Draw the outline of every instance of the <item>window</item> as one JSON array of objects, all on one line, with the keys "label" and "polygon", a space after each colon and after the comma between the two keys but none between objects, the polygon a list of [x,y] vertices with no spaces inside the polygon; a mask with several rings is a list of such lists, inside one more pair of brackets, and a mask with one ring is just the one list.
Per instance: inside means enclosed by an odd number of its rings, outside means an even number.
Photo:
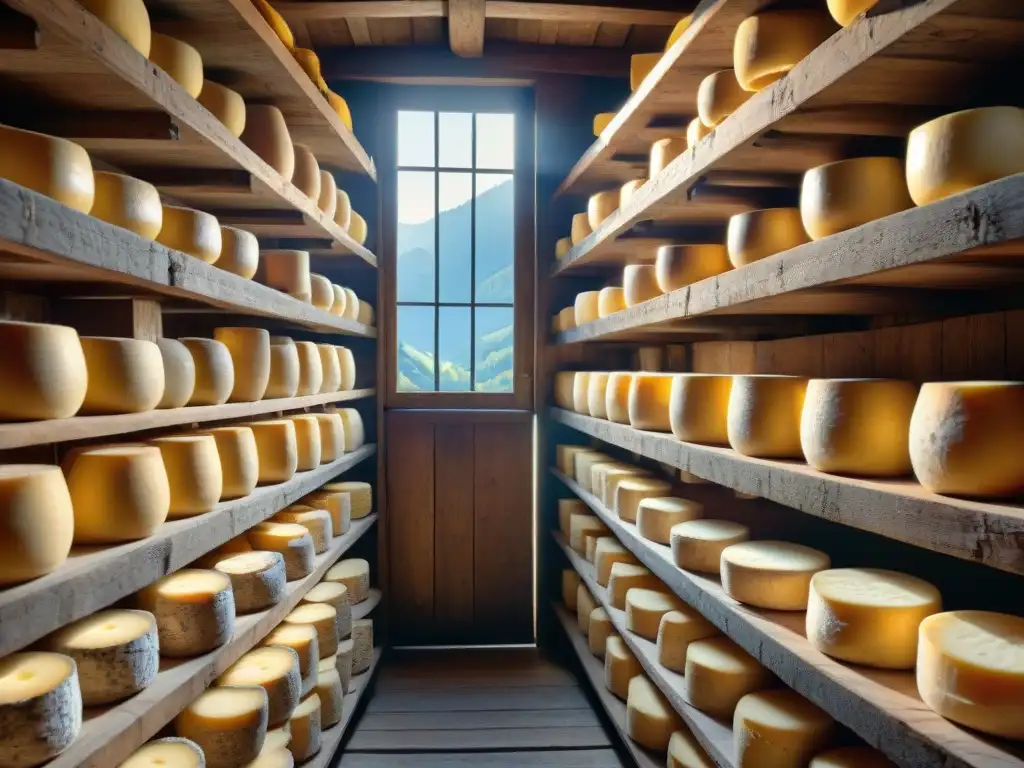
[{"label": "window", "polygon": [[399,111],[397,115],[396,318],[396,354],[395,389],[399,392],[446,392],[513,393],[515,381],[515,335],[514,288],[516,275],[515,206],[516,115],[512,112]]}]

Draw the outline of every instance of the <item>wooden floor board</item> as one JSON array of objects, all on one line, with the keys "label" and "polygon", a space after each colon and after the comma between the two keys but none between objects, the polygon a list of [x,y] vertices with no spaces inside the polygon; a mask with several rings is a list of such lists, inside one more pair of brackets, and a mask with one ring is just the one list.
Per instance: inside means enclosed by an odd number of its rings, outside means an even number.
[{"label": "wooden floor board", "polygon": [[419,692],[401,691],[379,692],[370,702],[367,712],[455,712],[576,709],[587,706],[586,699],[579,689],[562,686],[539,686],[528,689],[492,689],[485,691],[464,690],[456,691],[441,691],[429,696]]},{"label": "wooden floor board", "polygon": [[613,749],[596,750],[539,751],[516,753],[438,753],[429,755],[415,754],[344,753],[338,768],[625,768],[625,764]]},{"label": "wooden floor board", "polygon": [[347,747],[347,751],[386,752],[411,752],[465,750],[481,750],[573,749],[610,746],[610,741],[602,726],[579,727],[558,725],[554,727],[538,728],[497,728],[437,730],[367,731],[360,728],[353,736]]},{"label": "wooden floor board", "polygon": [[[448,713],[437,712],[415,713],[370,713],[360,722],[360,731],[380,731],[441,729],[449,730],[546,728],[552,725],[551,712],[543,711],[498,712],[492,711],[460,713],[457,718]],[[557,725],[562,726],[597,726],[600,722],[591,708],[561,710],[557,716]]]}]

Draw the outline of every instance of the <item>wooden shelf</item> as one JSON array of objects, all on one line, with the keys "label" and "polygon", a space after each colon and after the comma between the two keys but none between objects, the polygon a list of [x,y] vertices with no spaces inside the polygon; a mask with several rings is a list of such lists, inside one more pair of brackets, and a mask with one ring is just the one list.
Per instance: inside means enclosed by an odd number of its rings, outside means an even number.
[{"label": "wooden shelf", "polygon": [[328,550],[316,557],[314,570],[308,577],[288,583],[288,592],[281,602],[262,612],[236,617],[234,635],[226,644],[204,655],[189,659],[161,659],[160,673],[150,686],[135,696],[112,707],[86,709],[81,733],[70,748],[47,764],[48,768],[107,768],[119,764],[135,750],[155,735],[229,667],[273,630],[327,571],[376,522],[376,514],[353,522],[349,532],[333,540]]},{"label": "wooden shelf", "polygon": [[[11,9],[34,20],[38,30],[20,49],[7,49],[0,58],[0,74],[30,107],[22,110],[18,126],[61,136],[81,144],[94,157],[154,184],[169,197],[219,216],[225,223],[244,228],[261,237],[314,239],[337,244],[374,267],[377,258],[319,210],[315,204],[235,137],[169,76],[138,53],[127,42],[73,0],[3,0]],[[12,24],[12,12],[0,6],[0,24]]]},{"label": "wooden shelf", "polygon": [[903,768],[938,766],[945,768],[1024,768],[1024,746],[970,732],[938,716],[920,701],[913,671],[899,672],[844,665],[817,651],[805,637],[805,613],[758,610],[737,602],[725,594],[718,579],[682,570],[674,564],[670,548],[641,538],[634,525],[623,522],[596,497],[556,470],[552,470],[560,480],[603,520],[613,534],[673,592],[697,610],[790,687],[820,707]]},{"label": "wooden shelf", "polygon": [[354,717],[355,713],[368,689],[381,659],[382,649],[378,646],[374,652],[374,656],[369,669],[363,673],[352,677],[349,688],[344,697],[342,719],[335,725],[323,731],[321,749],[313,758],[302,764],[304,768],[326,768],[334,764],[334,758]]},{"label": "wooden shelf", "polygon": [[121,292],[158,294],[247,315],[268,317],[316,330],[375,339],[376,328],[323,311],[276,290],[209,265],[193,257],[71,209],[52,199],[0,178],[0,278],[13,281],[48,282],[102,282],[120,286]]},{"label": "wooden shelf", "polygon": [[[837,33],[811,53],[785,77],[754,96],[715,129],[713,135],[687,151],[635,194],[629,205],[613,214],[588,238],[573,248],[553,269],[557,273],[612,256],[618,250],[614,240],[640,221],[677,217],[693,188],[707,173],[734,170],[754,171],[769,177],[779,172],[793,173],[851,153],[863,153],[866,137],[888,138],[889,149],[915,125],[937,115],[970,105],[978,96],[978,84],[999,77],[1000,64],[1016,59],[1024,32],[1024,10],[1009,0],[923,0],[863,19]],[[713,32],[709,46],[723,54],[740,19],[763,4],[753,0],[719,0],[711,6],[719,11],[693,30],[692,45],[698,46],[705,29]],[[695,55],[687,57],[685,42],[680,40],[630,102],[661,93],[657,77],[689,62],[707,63]],[[665,89],[665,94],[692,110],[694,88],[682,91]],[[608,154],[592,150],[581,162],[593,166]],[[731,65],[731,55],[726,63],[707,67],[700,75]],[[716,26],[715,18],[729,21]]]},{"label": "wooden shelf", "polygon": [[649,432],[556,408],[551,411],[552,419],[605,442],[692,473],[703,479],[788,506],[810,515],[891,538],[895,540],[1012,573],[1024,574],[1024,552],[1019,544],[1024,534],[1024,509],[1018,506],[949,497],[929,493],[913,480],[875,480],[832,475],[816,471],[802,462],[758,459],[743,456],[728,448],[680,442],[672,434]]},{"label": "wooden shelf", "polygon": [[563,605],[553,601],[552,607],[564,630],[596,697],[615,728],[623,745],[635,762],[636,768],[662,768],[665,763],[663,758],[642,748],[629,737],[626,730],[626,705],[609,691],[605,684],[603,663],[590,652],[587,639],[580,631],[576,617],[570,614]]},{"label": "wooden shelf", "polygon": [[298,500],[376,453],[376,444],[368,444],[331,463],[310,471],[298,473],[289,482],[258,488],[246,498],[219,503],[211,513],[166,522],[149,538],[114,546],[73,547],[68,560],[51,574],[0,592],[0,656],[13,652],[41,638],[60,627],[89,615],[188,565],[198,558]]}]

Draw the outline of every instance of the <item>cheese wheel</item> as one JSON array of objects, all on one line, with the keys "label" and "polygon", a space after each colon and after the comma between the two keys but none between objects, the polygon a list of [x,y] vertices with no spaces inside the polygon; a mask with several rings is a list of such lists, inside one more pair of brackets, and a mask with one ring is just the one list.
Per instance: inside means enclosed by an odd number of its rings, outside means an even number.
[{"label": "cheese wheel", "polygon": [[[269,728],[261,754],[277,751],[284,750],[290,761],[291,757],[286,748],[290,740],[290,727],[286,720],[284,724],[276,728]],[[293,766],[290,762],[288,766]],[[252,768],[251,765],[246,768]]]},{"label": "cheese wheel", "polygon": [[223,247],[222,232],[218,220],[210,214],[189,208],[162,204],[162,224],[156,241],[171,249],[181,251],[208,264],[212,264],[218,261]]},{"label": "cheese wheel", "polygon": [[716,764],[706,753],[695,737],[685,727],[671,734],[668,746],[668,768],[715,768]]},{"label": "cheese wheel", "polygon": [[7,421],[65,418],[73,416],[83,404],[88,386],[88,375],[86,361],[78,333],[68,326],[7,321],[0,321],[0,419]]},{"label": "cheese wheel", "polygon": [[261,551],[251,551],[219,559],[213,569],[227,575],[231,582],[237,614],[245,614],[260,611],[278,603],[283,599],[286,589],[286,576],[283,556],[279,552]]},{"label": "cheese wheel", "polygon": [[687,647],[683,681],[683,698],[694,707],[714,717],[724,718],[732,716],[738,702],[748,694],[768,687],[773,681],[773,675],[739,646],[726,636],[711,636],[706,638],[692,640]]},{"label": "cheese wheel", "polygon": [[616,423],[629,423],[629,396],[634,374],[627,372],[611,372],[609,376],[606,392],[605,410],[607,419]]},{"label": "cheese wheel", "polygon": [[577,586],[576,605],[577,619],[578,625],[582,633],[586,636],[589,631],[589,625],[590,617],[597,606],[597,601],[591,593],[585,583],[581,583]]},{"label": "cheese wheel", "polygon": [[323,728],[328,728],[340,722],[343,713],[344,691],[342,682],[336,667],[336,663],[333,656],[320,662],[315,692],[320,701],[321,709],[321,724]]},{"label": "cheese wheel", "polygon": [[155,582],[138,593],[139,606],[155,616],[158,631],[160,655],[171,657],[188,657],[200,655],[221,646],[230,639],[234,631],[235,609],[230,579],[225,574],[212,570],[182,569]]},{"label": "cheese wheel", "polygon": [[80,337],[88,374],[88,383],[81,413],[96,414],[138,413],[155,409],[160,402],[164,392],[164,374],[162,357],[159,347],[154,343],[146,340],[105,337]]},{"label": "cheese wheel", "polygon": [[586,515],[572,515],[570,522],[570,545],[572,549],[581,555],[585,555],[586,547],[586,535],[604,536],[608,534],[608,527],[599,519],[592,515]]},{"label": "cheese wheel", "polygon": [[843,747],[818,754],[810,762],[808,768],[895,768],[895,764],[890,761],[880,752],[865,746],[855,746],[851,747]]},{"label": "cheese wheel", "polygon": [[364,559],[352,558],[341,561],[330,568],[324,576],[324,581],[343,583],[348,591],[348,600],[351,605],[360,603],[368,599],[370,582],[369,569],[369,563]]},{"label": "cheese wheel", "polygon": [[267,330],[259,328],[235,327],[215,328],[214,335],[215,339],[225,345],[231,355],[234,372],[234,384],[228,401],[235,402],[253,402],[262,399],[268,385],[270,373],[270,336]]},{"label": "cheese wheel", "polygon": [[598,303],[599,291],[586,291],[577,295],[574,304],[574,316],[575,326],[578,327],[598,319]]},{"label": "cheese wheel", "polygon": [[[327,412],[311,414],[317,421],[320,430],[321,450],[321,463],[328,463],[339,460],[344,454],[347,446],[344,422],[340,413]],[[357,515],[353,514],[353,519],[358,519]]]},{"label": "cheese wheel", "polygon": [[213,510],[221,497],[223,489],[223,476],[216,443],[213,437],[207,434],[156,437],[149,442],[160,449],[170,489],[170,504],[168,517],[174,519],[202,514]]},{"label": "cheese wheel", "polygon": [[14,768],[29,768],[40,765],[67,749],[77,737],[82,725],[82,699],[74,660],[64,655],[41,652],[20,652],[0,659],[0,751],[5,765]]},{"label": "cheese wheel", "polygon": [[658,637],[660,624],[663,616],[672,611],[677,611],[684,608],[684,604],[675,596],[660,590],[641,588],[632,588],[627,592],[625,600],[626,624],[630,631],[648,640],[656,641]]},{"label": "cheese wheel", "polygon": [[[344,451],[349,452],[355,451],[365,444],[365,429],[363,420],[359,411],[354,408],[338,408],[333,410],[340,418],[342,423],[344,436]],[[369,494],[369,486],[365,484],[360,484],[352,487],[357,488],[364,488]]]},{"label": "cheese wheel", "polygon": [[917,393],[916,385],[906,381],[879,379],[812,379],[807,387],[801,419],[801,446],[808,464],[822,472],[882,477],[895,477],[909,474],[911,470],[909,451],[909,428]]},{"label": "cheese wheel", "polygon": [[620,195],[619,190],[608,190],[593,195],[589,198],[587,215],[590,228],[595,230],[618,209]]},{"label": "cheese wheel", "polygon": [[148,60],[157,66],[176,82],[194,99],[200,95],[204,81],[204,74],[202,57],[194,47],[182,41],[163,34],[152,33]]},{"label": "cheese wheel", "polygon": [[318,676],[318,668],[320,657],[320,646],[319,637],[316,627],[308,624],[289,623],[285,620],[263,639],[263,646],[277,646],[289,648],[295,651],[299,660],[299,671],[301,684],[300,695],[305,697],[314,689]]},{"label": "cheese wheel", "polygon": [[294,155],[294,169],[291,181],[296,188],[315,203],[319,200],[321,188],[321,170],[315,157],[308,147],[296,143],[293,147]]},{"label": "cheese wheel", "polygon": [[302,598],[302,603],[319,604],[324,604],[333,608],[336,616],[337,632],[339,640],[350,637],[352,626],[352,612],[348,594],[348,588],[342,582],[321,582],[309,590]]},{"label": "cheese wheel", "polygon": [[594,553],[594,563],[597,583],[603,587],[608,586],[612,568],[617,563],[639,565],[639,562],[634,555],[613,537],[599,537],[596,543]]},{"label": "cheese wheel", "polygon": [[249,423],[248,425],[252,431],[257,445],[258,463],[258,483],[262,485],[286,482],[294,476],[298,463],[298,452],[297,437],[294,423],[289,420],[272,420]]},{"label": "cheese wheel", "polygon": [[156,621],[151,613],[134,610],[108,610],[95,613],[54,633],[47,643],[50,649],[74,660],[76,664],[83,705],[96,706],[120,701],[145,689],[155,680],[159,669],[159,653]]},{"label": "cheese wheel", "polygon": [[320,274],[310,273],[311,291],[311,302],[315,308],[325,311],[330,311],[333,305],[334,299],[333,285],[327,278]]},{"label": "cheese wheel", "polygon": [[657,629],[656,638],[658,663],[663,666],[680,674],[684,674],[688,647],[691,643],[719,635],[718,630],[696,610],[688,606],[680,604],[662,614]]},{"label": "cheese wheel", "polygon": [[269,166],[287,181],[292,181],[295,169],[295,153],[291,138],[283,115],[277,107],[264,104],[248,104],[245,127],[240,137],[241,141]]},{"label": "cheese wheel", "polygon": [[362,303],[353,290],[347,287],[341,287],[345,296],[344,309],[341,316],[346,319],[358,321],[359,309]]},{"label": "cheese wheel", "polygon": [[721,558],[721,577],[723,590],[736,600],[745,604],[772,610],[803,610],[807,608],[810,582],[815,573],[830,568],[830,559],[827,554],[803,545],[781,541],[749,541],[734,544],[723,551]]},{"label": "cheese wheel", "polygon": [[167,765],[176,768],[206,768],[205,758],[202,749],[195,743],[183,738],[168,737],[151,741],[145,744],[129,756],[127,760],[120,764],[119,768],[162,768]]},{"label": "cheese wheel", "polygon": [[223,124],[230,134],[236,138],[240,137],[244,131],[246,123],[246,105],[242,95],[231,89],[207,79],[203,83],[202,89],[197,100]]},{"label": "cheese wheel", "polygon": [[917,664],[917,689],[925,704],[944,718],[991,735],[1012,739],[1024,739],[1024,618],[984,611],[954,611],[930,616],[920,625]]},{"label": "cheese wheel", "polygon": [[316,629],[320,658],[332,656],[336,653],[339,640],[338,631],[338,614],[334,607],[326,602],[301,604],[285,617],[283,621],[287,624],[310,626]]},{"label": "cheese wheel", "polygon": [[217,267],[247,279],[252,279],[258,270],[259,262],[259,246],[256,237],[250,232],[232,227],[220,226],[222,244],[219,256],[216,261]]},{"label": "cheese wheel", "polygon": [[248,426],[227,426],[203,431],[213,437],[216,444],[221,468],[222,481],[221,500],[241,498],[250,494],[255,488],[258,481],[259,463],[258,450],[254,434]]},{"label": "cheese wheel", "polygon": [[664,588],[662,582],[644,566],[637,563],[617,562],[612,564],[609,574],[607,590],[611,606],[620,610],[625,610],[626,604],[626,594],[631,589],[638,588],[659,590]]},{"label": "cheese wheel", "polygon": [[735,544],[747,541],[751,535],[747,526],[731,521],[707,519],[698,519],[677,524],[670,530],[670,543],[675,564],[685,570],[708,573],[720,573],[722,551]]},{"label": "cheese wheel", "polygon": [[827,6],[831,14],[837,23],[845,27],[850,26],[856,19],[861,14],[869,10],[877,4],[879,0],[827,0]]},{"label": "cheese wheel", "polygon": [[728,271],[731,267],[725,246],[718,244],[685,244],[683,245],[663,245],[658,248],[655,267],[657,284],[661,293],[667,293]]},{"label": "cheese wheel", "polygon": [[555,254],[556,259],[564,258],[569,252],[573,244],[571,238],[567,237],[563,237],[556,241]]},{"label": "cheese wheel", "polygon": [[163,365],[164,379],[163,393],[157,408],[176,408],[185,406],[191,398],[195,388],[196,368],[191,354],[186,346],[177,340],[166,338],[159,338],[155,342],[160,352]]},{"label": "cheese wheel", "polygon": [[341,383],[341,372],[338,357],[333,345],[325,343],[317,343],[317,348],[321,361],[322,378],[319,393],[329,393],[338,391]]},{"label": "cheese wheel", "polygon": [[693,119],[688,123],[686,135],[687,148],[693,148],[714,131],[714,128],[706,126],[699,117]]},{"label": "cheese wheel", "polygon": [[679,470],[679,478],[681,482],[685,484],[702,485],[711,484],[710,481],[704,479],[686,470]]},{"label": "cheese wheel", "polygon": [[185,337],[178,340],[186,346],[191,355],[195,368],[195,385],[187,405],[193,406],[202,405],[220,405],[227,401],[234,386],[234,368],[231,354],[225,344],[212,339]]},{"label": "cheese wheel", "polygon": [[636,519],[637,531],[645,539],[666,545],[670,545],[672,528],[679,523],[701,518],[704,511],[702,505],[695,501],[672,497],[648,497],[641,500],[637,507]]},{"label": "cheese wheel", "polygon": [[900,159],[888,157],[864,157],[839,161],[812,168],[805,173],[801,184],[800,203],[801,220],[807,233],[812,240],[818,240],[913,207]]},{"label": "cheese wheel", "polygon": [[1024,472],[1014,457],[1024,431],[1024,382],[954,382],[950,383],[926,383],[922,386],[913,411],[909,431],[909,451],[914,473],[925,488],[935,493],[988,498],[1018,497],[1024,490]]},{"label": "cheese wheel", "polygon": [[556,332],[562,332],[574,329],[576,327],[575,316],[575,305],[561,309],[553,318],[554,328]]},{"label": "cheese wheel", "polygon": [[816,10],[775,10],[755,14],[744,19],[737,28],[734,40],[733,61],[736,78],[744,90],[757,93],[782,77],[831,35],[835,30],[835,25],[826,13]]},{"label": "cheese wheel", "polygon": [[573,404],[575,372],[567,371],[563,371],[555,373],[554,392],[554,399],[558,407],[568,410],[573,410]]},{"label": "cheese wheel", "polygon": [[332,284],[332,288],[334,295],[334,299],[330,310],[331,314],[340,317],[344,316],[347,302],[347,298],[343,288],[336,284]]},{"label": "cheese wheel", "polygon": [[[569,476],[574,476],[575,459],[576,455],[582,452],[593,452],[593,450],[587,446],[561,444],[556,447],[556,464],[561,472]],[[568,374],[572,376],[575,374]]]},{"label": "cheese wheel", "polygon": [[260,686],[266,691],[268,703],[268,727],[275,728],[286,723],[299,702],[301,683],[298,654],[293,648],[281,646],[266,646],[249,651],[217,678],[216,686]]},{"label": "cheese wheel", "polygon": [[647,182],[647,177],[631,180],[622,185],[619,191],[619,208],[624,208],[632,202],[632,200],[639,191]]},{"label": "cheese wheel", "polygon": [[295,47],[291,51],[294,58],[312,82],[324,95],[328,89],[322,76],[320,62],[318,57],[311,49]]},{"label": "cheese wheel", "polygon": [[924,618],[941,611],[941,595],[936,588],[924,580],[899,572],[871,569],[844,568],[821,571],[811,579],[806,618],[807,639],[819,650],[829,656],[853,663],[889,669],[913,669],[917,657],[918,629]]},{"label": "cheese wheel", "polygon": [[151,45],[151,27],[148,12],[142,0],[79,0],[79,4],[98,18],[120,36],[145,58],[149,56]]},{"label": "cheese wheel", "polygon": [[764,458],[800,458],[802,454],[800,439],[800,423],[808,381],[804,377],[768,375],[737,375],[732,377],[727,413],[727,427],[728,441],[732,448],[742,455]]},{"label": "cheese wheel", "polygon": [[730,262],[734,267],[738,268],[809,242],[798,208],[773,208],[743,212],[730,217],[727,229],[727,249]]},{"label": "cheese wheel", "polygon": [[297,395],[304,396],[319,393],[323,380],[323,370],[319,350],[314,342],[300,341],[295,343],[299,366],[299,377]]},{"label": "cheese wheel", "polygon": [[597,307],[597,318],[604,318],[615,313],[626,309],[625,292],[623,288],[611,286],[602,289],[598,292]]},{"label": "cheese wheel", "polygon": [[664,432],[672,431],[673,427],[670,418],[670,403],[674,389],[675,374],[647,373],[637,373],[632,375],[628,399],[628,412],[630,425],[637,429]]},{"label": "cheese wheel", "polygon": [[310,414],[301,414],[286,417],[293,423],[296,432],[297,454],[297,471],[307,471],[317,468],[321,463],[321,439],[318,419]]},{"label": "cheese wheel", "polygon": [[587,510],[585,505],[580,499],[558,499],[558,510],[559,528],[563,535],[568,537],[570,533],[571,514],[586,514]]},{"label": "cheese wheel", "polygon": [[361,246],[365,245],[368,235],[368,228],[366,219],[353,209],[351,216],[351,222],[348,230],[349,236]]},{"label": "cheese wheel", "polygon": [[643,54],[633,54],[630,58],[630,85],[631,91],[636,91],[661,58],[662,53],[647,53]]},{"label": "cheese wheel", "polygon": [[179,736],[190,740],[201,748],[208,766],[230,768],[246,766],[258,756],[265,741],[268,725],[269,705],[266,691],[260,686],[226,686],[206,689],[176,716],[174,723],[175,731]]},{"label": "cheese wheel", "polygon": [[634,677],[630,682],[628,688],[626,718],[626,734],[635,742],[648,749],[662,753],[667,750],[669,741],[673,733],[682,727],[682,720],[658,689],[648,678],[641,674]]},{"label": "cheese wheel", "polygon": [[650,179],[654,179],[673,161],[687,150],[687,142],[685,136],[672,136],[659,139],[651,145],[648,173]]},{"label": "cheese wheel", "polygon": [[678,374],[673,377],[668,409],[672,433],[680,440],[699,444],[728,445],[728,410],[733,377],[728,375],[706,374]]},{"label": "cheese wheel", "polygon": [[351,391],[355,389],[356,373],[356,365],[353,353],[348,347],[340,346],[334,346],[340,371],[340,382],[339,391]]},{"label": "cheese wheel", "polygon": [[338,199],[335,211],[334,220],[341,228],[347,231],[350,229],[353,219],[353,211],[350,198],[347,192],[339,189],[337,192]]},{"label": "cheese wheel", "polygon": [[732,68],[712,73],[703,79],[698,88],[697,99],[697,107],[699,118],[706,127],[714,128],[746,102],[752,94],[744,89],[737,80],[736,73]]},{"label": "cheese wheel", "polygon": [[641,665],[620,636],[614,635],[606,639],[605,650],[605,684],[608,690],[620,699],[627,700],[630,681],[642,672]]},{"label": "cheese wheel", "polygon": [[592,471],[594,466],[601,463],[618,464],[612,458],[598,451],[592,450],[576,452],[573,456],[574,468],[573,477],[584,489],[589,491],[593,473]]},{"label": "cheese wheel", "polygon": [[736,753],[736,765],[745,768],[796,768],[807,765],[811,758],[829,744],[836,729],[835,723],[830,716],[789,688],[751,693],[745,696],[737,704],[733,718],[733,736]]},{"label": "cheese wheel", "polygon": [[329,492],[342,492],[350,495],[351,519],[356,520],[366,518],[372,511],[372,487],[369,483],[360,481],[345,481],[343,482],[330,483],[324,486],[323,490]]},{"label": "cheese wheel", "polygon": [[306,528],[298,524],[266,522],[259,523],[248,531],[247,536],[250,544],[254,549],[278,552],[283,556],[287,581],[292,581],[304,578],[312,573],[314,566],[315,553],[312,538]]},{"label": "cheese wheel", "polygon": [[59,467],[46,465],[4,464],[0,466],[0,587],[35,579],[56,570],[65,560],[70,552],[75,524],[72,497]]},{"label": "cheese wheel", "polygon": [[668,51],[685,33],[689,28],[692,22],[692,15],[688,14],[679,20],[674,27],[665,45],[665,51]]},{"label": "cheese wheel", "polygon": [[264,284],[306,303],[311,303],[312,293],[308,251],[287,249],[262,250],[259,265],[255,279]]},{"label": "cheese wheel", "polygon": [[[342,681],[343,687],[347,694],[351,688],[351,682],[353,662],[354,640],[350,638],[340,642],[338,652],[335,658],[336,668]],[[321,660],[325,662],[328,660]]]},{"label": "cheese wheel", "polygon": [[589,385],[591,374],[590,372],[576,372],[573,385],[573,410],[578,413],[589,414]]},{"label": "cheese wheel", "polygon": [[658,284],[656,266],[647,264],[641,265],[627,265],[623,271],[623,289],[625,302],[627,307],[632,307],[664,294]]},{"label": "cheese wheel", "polygon": [[639,505],[645,499],[667,496],[671,491],[671,483],[653,478],[635,477],[622,480],[615,491],[614,511],[619,518],[627,522],[636,522]]},{"label": "cheese wheel", "polygon": [[591,235],[593,231],[589,223],[589,219],[587,213],[578,213],[573,216],[571,227],[571,241],[573,245],[577,245]]},{"label": "cheese wheel", "polygon": [[616,113],[612,112],[607,112],[603,113],[599,113],[594,116],[592,126],[593,133],[595,137],[600,136],[616,116]]},{"label": "cheese wheel", "polygon": [[369,669],[373,656],[373,624],[371,619],[361,619],[353,622],[352,637],[353,646],[352,657],[352,674],[361,674]]},{"label": "cheese wheel", "polygon": [[170,510],[171,494],[168,476],[160,450],[156,446],[133,445],[87,447],[73,451],[65,458],[64,469],[70,501],[74,510],[74,541],[79,544],[109,544],[142,539],[152,535],[167,518]]},{"label": "cheese wheel", "polygon": [[602,607],[597,607],[591,613],[588,623],[588,645],[590,652],[599,658],[604,658],[607,639],[615,633],[613,627],[606,610]]},{"label": "cheese wheel", "polygon": [[594,492],[601,500],[604,505],[610,507],[614,506],[617,489],[620,483],[629,479],[649,476],[650,474],[647,470],[627,465],[596,465],[597,475],[593,486]]},{"label": "cheese wheel", "polygon": [[577,609],[577,591],[581,584],[581,580],[578,573],[572,569],[563,569],[562,574],[562,598],[566,608],[575,613]]},{"label": "cheese wheel", "polygon": [[0,178],[4,178],[47,196],[82,213],[88,214],[93,206],[95,193],[94,178],[91,161],[85,149],[75,143],[43,134],[0,125]]},{"label": "cheese wheel", "polygon": [[351,521],[351,494],[347,492],[327,491],[318,491],[304,497],[303,503],[315,508],[327,511],[331,517],[333,536],[339,536],[349,532]]},{"label": "cheese wheel", "polygon": [[338,191],[335,179],[332,174],[322,168],[319,173],[320,177],[320,190],[317,202],[318,207],[327,219],[333,220],[337,209],[338,197]]},{"label": "cheese wheel", "polygon": [[94,200],[89,214],[99,219],[131,231],[150,240],[155,239],[162,227],[163,215],[159,194],[153,185],[126,175],[100,171],[94,171]]},{"label": "cheese wheel", "polygon": [[604,372],[594,372],[590,374],[588,381],[587,404],[587,412],[592,416],[599,418],[606,418],[607,414],[605,409],[606,399],[606,390],[609,374]]},{"label": "cheese wheel", "polygon": [[297,706],[291,715],[289,721],[291,736],[288,748],[295,760],[301,762],[307,760],[320,751],[322,744],[321,706],[319,697],[316,693],[312,693]]}]

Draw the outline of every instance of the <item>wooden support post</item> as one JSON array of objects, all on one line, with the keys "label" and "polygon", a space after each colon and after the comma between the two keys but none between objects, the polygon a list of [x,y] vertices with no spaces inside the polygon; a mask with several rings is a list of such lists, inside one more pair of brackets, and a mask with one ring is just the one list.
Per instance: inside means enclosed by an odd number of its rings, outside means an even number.
[{"label": "wooden support post", "polygon": [[56,321],[76,328],[82,336],[108,336],[155,341],[163,336],[161,304],[153,299],[133,298],[78,298],[62,300],[56,307]]},{"label": "wooden support post", "polygon": [[451,50],[456,54],[463,57],[476,58],[482,56],[484,44],[485,12],[485,0],[449,0],[448,6],[449,38]]}]

